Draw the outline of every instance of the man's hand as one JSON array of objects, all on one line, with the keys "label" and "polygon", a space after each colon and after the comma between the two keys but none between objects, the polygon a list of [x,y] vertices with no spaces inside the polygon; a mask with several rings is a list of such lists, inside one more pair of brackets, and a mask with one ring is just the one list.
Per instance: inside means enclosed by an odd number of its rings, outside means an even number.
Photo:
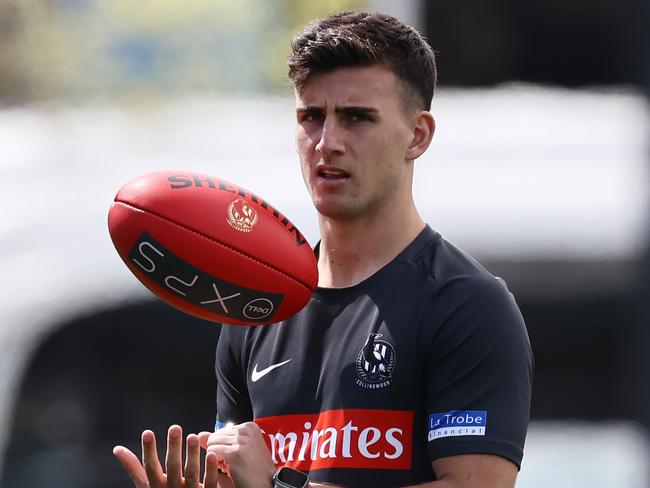
[{"label": "man's hand", "polygon": [[255,488],[272,486],[272,478],[275,471],[275,467],[259,426],[252,421],[237,425],[229,425],[209,435],[206,444],[208,456],[215,456],[220,465],[228,474],[236,488]]},{"label": "man's hand", "polygon": [[[136,488],[217,488],[225,476],[219,474],[216,454],[207,453],[205,460],[205,474],[203,483],[200,482],[201,459],[199,436],[192,434],[188,435],[186,441],[186,460],[184,468],[182,464],[182,451],[183,435],[181,427],[173,424],[168,431],[165,471],[162,467],[158,458],[155,434],[151,431],[147,430],[142,433],[142,464],[133,452],[122,446],[116,446],[112,451],[131,478]],[[230,486],[229,482],[224,486]]]}]

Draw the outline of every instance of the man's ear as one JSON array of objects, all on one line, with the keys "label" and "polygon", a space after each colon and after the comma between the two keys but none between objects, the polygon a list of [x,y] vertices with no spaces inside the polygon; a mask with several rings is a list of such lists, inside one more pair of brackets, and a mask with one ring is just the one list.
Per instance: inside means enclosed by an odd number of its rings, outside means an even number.
[{"label": "man's ear", "polygon": [[426,150],[430,144],[435,130],[435,121],[432,114],[428,111],[422,110],[415,117],[413,128],[413,136],[411,142],[407,148],[406,157],[407,160],[414,160],[421,156]]}]

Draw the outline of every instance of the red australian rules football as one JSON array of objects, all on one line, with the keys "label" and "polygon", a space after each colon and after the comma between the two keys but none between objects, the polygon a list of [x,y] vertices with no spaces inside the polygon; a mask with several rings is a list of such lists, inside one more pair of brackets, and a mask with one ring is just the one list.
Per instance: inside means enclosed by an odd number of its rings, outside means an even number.
[{"label": "red australian rules football", "polygon": [[308,242],[288,218],[260,197],[239,186],[216,177],[185,171],[160,171],[146,174],[130,181],[119,190],[109,211],[108,222],[111,238],[121,258],[140,281],[155,294],[169,304],[189,314],[215,322],[240,325],[257,325],[273,323],[289,318],[303,308],[317,286],[318,276],[316,258]]}]

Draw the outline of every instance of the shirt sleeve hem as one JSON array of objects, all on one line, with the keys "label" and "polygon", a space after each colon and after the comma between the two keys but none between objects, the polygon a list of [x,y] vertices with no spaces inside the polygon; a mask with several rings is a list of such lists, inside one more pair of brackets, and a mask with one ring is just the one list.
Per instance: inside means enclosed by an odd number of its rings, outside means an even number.
[{"label": "shirt sleeve hem", "polygon": [[523,454],[523,450],[518,446],[502,441],[485,441],[481,442],[471,441],[459,441],[440,443],[440,439],[431,442],[441,444],[437,445],[429,444],[428,451],[430,461],[444,457],[467,454],[492,454],[500,456],[512,462],[520,471]]}]

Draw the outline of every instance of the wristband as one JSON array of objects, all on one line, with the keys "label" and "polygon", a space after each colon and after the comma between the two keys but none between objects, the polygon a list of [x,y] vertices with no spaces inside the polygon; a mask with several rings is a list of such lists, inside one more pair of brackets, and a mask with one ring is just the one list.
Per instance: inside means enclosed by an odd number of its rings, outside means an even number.
[{"label": "wristband", "polygon": [[306,473],[287,467],[283,467],[278,469],[273,476],[273,488],[306,488],[310,479]]}]

